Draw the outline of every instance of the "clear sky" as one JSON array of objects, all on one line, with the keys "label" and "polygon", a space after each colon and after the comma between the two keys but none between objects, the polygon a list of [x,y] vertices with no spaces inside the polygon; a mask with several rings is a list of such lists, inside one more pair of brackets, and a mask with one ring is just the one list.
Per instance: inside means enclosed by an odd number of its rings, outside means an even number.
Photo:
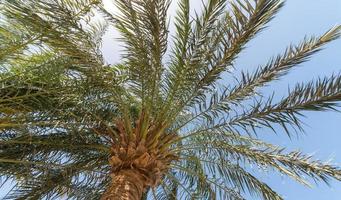
[{"label": "clear sky", "polygon": [[[341,24],[341,0],[287,0],[285,6],[273,21],[270,23],[268,28],[260,34],[249,44],[247,49],[242,53],[237,62],[237,67],[253,70],[257,66],[266,62],[269,57],[282,52],[288,44],[293,43],[295,44],[303,39],[305,35],[317,35],[321,34],[329,28],[337,24]],[[306,134],[301,137],[290,140],[279,129],[279,134],[275,135],[269,131],[265,131],[261,136],[262,139],[292,150],[301,150],[307,153],[315,153],[315,158],[326,160],[333,158],[332,163],[341,165],[341,113],[332,112],[316,113],[310,112],[306,114],[307,118],[303,121],[307,124],[305,127]],[[308,62],[301,65],[285,77],[268,87],[266,90],[275,91],[282,95],[287,91],[288,85],[293,86],[295,82],[302,82],[337,73],[341,73],[341,40],[337,40],[328,46],[321,52],[316,55]],[[306,188],[286,178],[271,174],[269,175],[263,175],[260,177],[277,191],[287,200],[341,200],[341,182],[332,182],[331,187],[328,187],[323,184],[313,188]],[[103,48],[105,57],[109,63],[117,62],[119,48],[117,44],[113,39],[118,36],[113,32],[105,35]],[[195,7],[199,7],[201,0],[190,0]],[[175,2],[174,0],[170,13],[174,14]],[[3,194],[0,190],[0,199]]]}]

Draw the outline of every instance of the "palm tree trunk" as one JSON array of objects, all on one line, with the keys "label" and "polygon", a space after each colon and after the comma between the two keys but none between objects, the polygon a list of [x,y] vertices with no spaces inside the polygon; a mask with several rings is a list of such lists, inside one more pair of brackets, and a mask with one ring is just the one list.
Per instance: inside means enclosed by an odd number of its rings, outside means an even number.
[{"label": "palm tree trunk", "polygon": [[139,171],[131,169],[127,169],[129,170],[122,170],[116,173],[112,174],[112,182],[111,184],[101,198],[101,200],[141,200],[142,196],[145,191],[146,187],[143,176]]}]

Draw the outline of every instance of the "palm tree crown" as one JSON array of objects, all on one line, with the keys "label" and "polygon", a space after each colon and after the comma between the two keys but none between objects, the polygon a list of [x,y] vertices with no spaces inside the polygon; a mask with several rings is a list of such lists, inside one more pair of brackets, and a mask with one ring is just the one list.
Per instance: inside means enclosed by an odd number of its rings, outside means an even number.
[{"label": "palm tree crown", "polygon": [[[174,37],[169,37],[167,12],[172,0],[114,0],[120,13],[112,13],[104,7],[102,0],[0,0],[0,80],[1,84],[0,93],[0,173],[3,182],[14,179],[15,185],[4,199],[58,199],[66,196],[70,199],[134,200],[141,199],[242,199],[247,195],[267,200],[279,200],[284,198],[250,172],[250,165],[256,165],[265,172],[272,170],[276,171],[306,185],[312,180],[326,182],[331,178],[341,180],[341,169],[313,159],[309,156],[297,151],[292,152],[257,139],[257,135],[267,129],[276,132],[279,125],[290,137],[293,132],[303,130],[301,119],[304,111],[337,110],[341,99],[341,75],[336,75],[294,86],[286,97],[279,100],[259,94],[259,89],[287,74],[292,68],[306,61],[326,44],[338,38],[341,32],[341,27],[337,26],[317,37],[307,37],[299,44],[289,46],[284,53],[274,57],[252,72],[245,71],[240,74],[233,74],[234,62],[247,43],[266,26],[284,4],[282,0],[208,0],[200,13],[191,16],[189,0],[179,0],[177,12],[174,21],[176,30]],[[116,64],[107,64],[101,53],[102,36],[111,25],[120,32],[120,41],[124,48],[121,60]],[[236,77],[237,82],[229,83],[222,81],[222,75]]]}]

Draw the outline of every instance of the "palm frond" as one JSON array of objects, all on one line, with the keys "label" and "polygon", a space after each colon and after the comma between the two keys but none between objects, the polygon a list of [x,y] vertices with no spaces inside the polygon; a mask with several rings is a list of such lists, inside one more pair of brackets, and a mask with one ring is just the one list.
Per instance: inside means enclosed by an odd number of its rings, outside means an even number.
[{"label": "palm frond", "polygon": [[162,61],[164,55],[166,51],[167,44],[168,30],[166,14],[171,1],[165,0],[151,0],[145,1],[125,0],[121,0],[115,2],[121,13],[114,17],[115,21],[115,26],[120,32],[122,37],[120,41],[124,42],[126,52],[123,56],[125,64],[129,72],[130,82],[132,85],[132,89],[135,93],[142,100],[142,104],[150,113],[151,101],[157,100],[160,96],[159,86],[162,74],[164,69]]},{"label": "palm frond", "polygon": [[[233,144],[228,141],[224,141],[220,139],[215,139],[214,133],[203,136],[198,136],[190,140],[182,147],[174,150],[184,152],[202,150],[200,155],[202,159],[206,160],[207,162],[212,161],[216,158],[219,162],[233,160],[237,162],[245,162],[249,164],[256,164],[262,169],[269,167],[277,170],[281,173],[290,177],[301,183],[310,186],[303,174],[311,178],[315,181],[322,181],[326,183],[332,178],[340,181],[341,170],[337,167],[331,165],[327,163],[323,163],[317,160],[313,160],[311,156],[305,155],[298,151],[296,151],[285,153],[285,149],[273,146],[262,142],[258,142],[251,144]],[[253,139],[249,139],[249,141],[254,141]]]},{"label": "palm frond", "polygon": [[[0,140],[1,151],[0,156],[0,174],[16,180],[17,186],[7,195],[5,199],[33,199],[46,197],[51,199],[59,197],[66,194],[71,197],[78,194],[77,190],[86,186],[91,187],[93,191],[92,196],[97,190],[97,195],[102,188],[94,189],[107,177],[102,175],[108,173],[108,169],[105,161],[108,156],[108,149],[99,138],[86,137],[75,134],[68,134],[58,133],[46,135],[40,135],[32,136],[32,134],[25,134],[18,131],[18,136],[12,135],[8,137],[3,136]],[[103,153],[98,154],[101,150]]]},{"label": "palm frond", "polygon": [[325,33],[321,36],[316,38],[317,37],[306,38],[301,44],[294,46],[293,45],[287,48],[284,54],[271,59],[269,63],[264,66],[257,69],[255,73],[251,74],[247,73],[242,73],[242,78],[239,84],[232,89],[226,99],[227,102],[234,103],[239,102],[250,96],[253,96],[255,93],[257,88],[261,87],[274,80],[275,80],[288,73],[290,69],[306,61],[314,54],[320,51],[323,46],[328,43],[334,40],[339,38],[341,34],[341,26],[336,26]]},{"label": "palm frond", "polygon": [[[226,123],[228,129],[233,129],[234,125],[240,127],[247,131],[249,127],[253,129],[262,126],[273,128],[271,123],[279,124],[285,129],[290,137],[290,134],[287,129],[287,125],[301,129],[300,116],[302,116],[304,111],[334,110],[338,108],[341,92],[340,84],[341,80],[340,74],[329,78],[319,79],[316,81],[312,81],[306,84],[299,84],[291,91],[289,91],[288,97],[284,98],[278,103],[274,103],[271,96],[265,103],[261,101],[256,103],[252,108],[241,115],[235,117]],[[221,126],[219,124],[215,127]]]},{"label": "palm frond", "polygon": [[[210,91],[214,86],[216,81],[220,78],[221,73],[228,70],[234,60],[243,48],[246,43],[258,32],[262,29],[267,22],[272,18],[283,5],[281,1],[273,0],[266,0],[262,1],[257,1],[249,7],[240,1],[231,3],[233,8],[232,11],[235,17],[231,17],[229,12],[220,21],[219,19],[223,13],[226,1],[211,1],[213,6],[207,5],[208,17],[207,18],[210,25],[207,30],[203,30],[205,40],[197,40],[200,45],[193,44],[194,48],[192,57],[185,58],[188,62],[188,67],[195,67],[195,69],[189,68],[188,72],[177,74],[182,78],[181,83],[173,80],[173,84],[183,86],[182,90],[175,90],[180,96],[173,101],[178,102],[177,110],[171,112],[176,115],[186,109],[190,109],[195,103],[203,102],[207,98],[206,93]],[[194,62],[199,60],[200,63]],[[208,28],[203,26],[198,26],[201,27]],[[188,80],[183,78],[189,78]]]},{"label": "palm frond", "polygon": [[[89,162],[93,162],[93,158],[89,157],[88,160],[84,160],[81,162],[70,164],[61,168],[52,168],[46,169],[41,171],[37,170],[32,171],[32,178],[25,177],[26,179],[22,180],[18,180],[18,187],[13,188],[7,196],[3,199],[34,199],[41,198],[56,199],[65,195],[72,194],[72,192],[77,192],[77,189],[86,186],[92,186],[92,196],[96,193],[96,189],[94,189],[97,185],[99,181],[102,181],[101,175],[91,171],[84,172],[84,166],[90,166]],[[74,182],[73,179],[80,179],[82,182]],[[76,189],[76,191],[72,191],[72,189]],[[102,189],[97,188],[98,191]],[[72,195],[69,196],[72,198]],[[91,194],[87,195],[91,196]]]},{"label": "palm frond", "polygon": [[288,73],[289,70],[303,62],[307,61],[310,56],[320,51],[322,46],[340,37],[340,27],[336,26],[317,38],[313,37],[309,39],[305,39],[302,43],[296,46],[292,46],[288,47],[284,54],[273,59],[264,67],[258,68],[255,73],[251,74],[247,73],[242,73],[241,80],[236,86],[231,89],[225,89],[221,92],[216,92],[211,95],[209,103],[203,102],[193,116],[187,121],[179,126],[178,129],[182,128],[193,121],[202,120],[206,120],[209,124],[213,119],[231,112],[231,105],[239,104],[248,97],[256,95],[257,93],[256,89],[260,88],[270,82],[275,80]]}]

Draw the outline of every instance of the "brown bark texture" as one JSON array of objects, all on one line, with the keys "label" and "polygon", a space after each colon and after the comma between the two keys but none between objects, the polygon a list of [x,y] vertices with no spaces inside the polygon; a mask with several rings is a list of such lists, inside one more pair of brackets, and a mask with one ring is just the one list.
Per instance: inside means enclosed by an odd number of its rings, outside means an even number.
[{"label": "brown bark texture", "polygon": [[116,121],[116,127],[120,136],[113,140],[110,157],[108,161],[111,167],[111,183],[101,198],[101,200],[141,200],[146,188],[158,186],[163,176],[168,170],[171,162],[177,159],[176,155],[169,151],[168,147],[163,148],[165,144],[175,138],[176,138],[177,134],[169,134],[161,138],[163,129],[159,130],[158,126],[150,125],[145,139],[143,136],[146,134],[142,134],[143,127],[140,123],[144,121],[144,115],[142,114],[135,127],[130,134],[126,132],[126,129],[123,121]]},{"label": "brown bark texture", "polygon": [[141,200],[143,193],[145,189],[146,185],[144,181],[143,175],[138,172],[137,170],[130,169],[128,170],[122,170],[116,173],[117,174],[112,174],[112,180],[111,184],[101,198],[101,200]]}]

